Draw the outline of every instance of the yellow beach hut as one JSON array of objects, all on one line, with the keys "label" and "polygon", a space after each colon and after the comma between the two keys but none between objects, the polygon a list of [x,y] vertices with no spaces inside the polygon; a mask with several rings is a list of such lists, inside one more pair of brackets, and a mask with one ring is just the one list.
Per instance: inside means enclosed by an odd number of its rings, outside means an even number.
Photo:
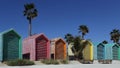
[{"label": "yellow beach hut", "polygon": [[[84,47],[83,54],[84,60],[89,61],[93,61],[93,46],[92,42],[88,41],[88,43],[85,48]],[[86,40],[81,41],[84,43]]]}]

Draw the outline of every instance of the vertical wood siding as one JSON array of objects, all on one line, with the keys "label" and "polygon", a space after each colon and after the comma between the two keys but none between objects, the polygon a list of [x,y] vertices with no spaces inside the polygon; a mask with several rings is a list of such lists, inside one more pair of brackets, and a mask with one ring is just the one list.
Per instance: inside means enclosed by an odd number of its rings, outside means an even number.
[{"label": "vertical wood siding", "polygon": [[35,60],[46,59],[50,59],[50,41],[46,38],[47,37],[43,35],[45,34],[36,34],[38,35],[34,35],[25,39],[23,42],[23,55],[28,54],[29,52],[30,56],[30,60]]},{"label": "vertical wood siding", "polygon": [[1,44],[2,48],[1,50],[3,51],[1,51],[0,52],[2,52],[1,55],[3,56],[0,56],[1,57],[3,58],[0,59],[0,61],[6,61],[16,59],[22,58],[21,45],[21,37],[12,29],[9,30],[4,32],[2,32],[0,36],[1,36],[0,39],[2,42],[1,41],[2,45]]}]

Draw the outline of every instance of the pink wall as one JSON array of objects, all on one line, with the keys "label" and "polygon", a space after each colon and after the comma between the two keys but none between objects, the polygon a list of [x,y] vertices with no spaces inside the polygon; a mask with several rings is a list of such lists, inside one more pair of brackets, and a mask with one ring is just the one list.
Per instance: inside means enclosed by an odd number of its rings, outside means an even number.
[{"label": "pink wall", "polygon": [[39,34],[26,38],[23,42],[23,54],[30,53],[30,60],[31,60],[35,61],[36,59],[36,47],[35,49],[36,45],[36,38],[43,36],[48,42],[47,43],[47,54],[46,59],[50,59],[50,42],[46,37],[44,34]]}]

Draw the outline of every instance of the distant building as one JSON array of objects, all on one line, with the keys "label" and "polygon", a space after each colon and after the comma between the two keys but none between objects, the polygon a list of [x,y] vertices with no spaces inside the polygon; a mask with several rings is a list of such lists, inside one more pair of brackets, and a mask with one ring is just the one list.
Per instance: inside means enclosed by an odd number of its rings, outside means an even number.
[{"label": "distant building", "polygon": [[38,34],[31,36],[23,40],[23,59],[28,59],[36,61],[36,60],[45,59],[50,59],[50,42],[47,37],[43,34]]},{"label": "distant building", "polygon": [[22,51],[21,42],[21,37],[17,32],[12,29],[10,29],[1,33],[0,34],[0,61],[6,61],[16,59],[21,59],[22,57],[22,53],[21,49]]},{"label": "distant building", "polygon": [[64,40],[60,38],[54,38],[56,39],[52,39],[51,42],[51,59],[66,59],[67,57],[66,48],[66,44]]}]

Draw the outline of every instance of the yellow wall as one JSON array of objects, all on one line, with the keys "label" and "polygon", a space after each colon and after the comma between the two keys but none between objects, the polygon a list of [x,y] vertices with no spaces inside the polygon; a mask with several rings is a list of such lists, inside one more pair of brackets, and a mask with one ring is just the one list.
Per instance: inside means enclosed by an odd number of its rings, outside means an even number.
[{"label": "yellow wall", "polygon": [[84,60],[93,60],[93,46],[91,42],[90,41],[88,45],[87,45],[83,51],[83,54]]}]

